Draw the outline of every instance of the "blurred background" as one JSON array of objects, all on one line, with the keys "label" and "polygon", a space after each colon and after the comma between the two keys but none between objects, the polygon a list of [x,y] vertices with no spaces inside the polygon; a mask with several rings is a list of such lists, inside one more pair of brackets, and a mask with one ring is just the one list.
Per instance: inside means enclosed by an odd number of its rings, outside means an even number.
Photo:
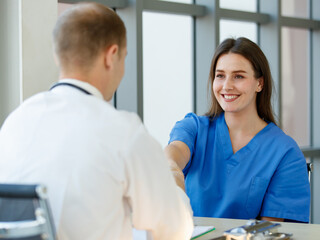
[{"label": "blurred background", "polygon": [[[117,108],[136,112],[141,118],[149,131],[160,143],[164,147],[167,143],[170,131],[174,124],[190,111],[201,115],[207,111],[208,103],[207,84],[212,56],[217,45],[227,37],[246,37],[257,43],[263,50],[269,61],[275,85],[273,100],[273,106],[280,127],[289,135],[295,139],[303,151],[308,162],[313,162],[314,170],[311,177],[312,199],[312,207],[311,222],[320,224],[320,96],[320,0],[243,0],[239,1],[225,0],[174,0],[170,1],[152,0],[96,0],[116,10],[127,26],[128,54],[126,61],[126,72],[123,80],[111,103]],[[38,92],[47,90],[58,78],[58,70],[53,59],[51,33],[58,15],[80,0],[0,0],[0,126],[11,111],[17,107],[23,100]]]}]

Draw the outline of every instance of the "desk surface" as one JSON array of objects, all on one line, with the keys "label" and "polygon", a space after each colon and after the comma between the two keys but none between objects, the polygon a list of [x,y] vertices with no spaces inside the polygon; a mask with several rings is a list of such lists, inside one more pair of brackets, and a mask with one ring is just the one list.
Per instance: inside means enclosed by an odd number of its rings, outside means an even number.
[{"label": "desk surface", "polygon": [[[208,226],[213,226],[217,229],[196,239],[199,240],[209,240],[212,238],[222,236],[224,231],[236,227],[244,225],[248,220],[231,219],[217,218],[212,218],[194,217],[194,221],[195,225]],[[313,224],[291,223],[280,223],[281,227],[277,230],[280,232],[289,233],[293,233],[292,240],[320,240],[320,224]]]}]

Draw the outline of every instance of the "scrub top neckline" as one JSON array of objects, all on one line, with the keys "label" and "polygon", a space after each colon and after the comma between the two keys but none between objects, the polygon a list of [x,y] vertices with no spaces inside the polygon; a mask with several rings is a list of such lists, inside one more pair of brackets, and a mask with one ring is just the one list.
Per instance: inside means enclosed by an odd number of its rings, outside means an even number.
[{"label": "scrub top neckline", "polygon": [[220,137],[220,140],[223,146],[223,150],[224,154],[226,160],[233,158],[242,159],[243,156],[255,149],[258,145],[258,139],[262,137],[266,131],[267,132],[274,124],[271,122],[269,123],[254,136],[248,143],[248,144],[243,147],[233,154],[233,150],[230,136],[229,132],[228,127],[225,120],[224,113],[222,113],[220,117],[217,119],[221,124],[219,125],[223,127],[217,129],[219,133]]}]

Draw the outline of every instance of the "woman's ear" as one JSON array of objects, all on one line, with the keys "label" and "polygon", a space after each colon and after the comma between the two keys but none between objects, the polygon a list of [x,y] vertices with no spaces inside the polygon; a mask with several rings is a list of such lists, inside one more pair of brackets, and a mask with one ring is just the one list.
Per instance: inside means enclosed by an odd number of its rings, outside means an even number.
[{"label": "woman's ear", "polygon": [[114,44],[106,48],[106,49],[104,53],[104,59],[105,67],[108,68],[108,69],[113,67],[114,61],[118,58],[116,58],[118,54],[119,49],[118,45]]},{"label": "woman's ear", "polygon": [[258,84],[256,92],[261,92],[263,88],[264,82],[264,78],[262,77],[261,76],[258,80]]}]

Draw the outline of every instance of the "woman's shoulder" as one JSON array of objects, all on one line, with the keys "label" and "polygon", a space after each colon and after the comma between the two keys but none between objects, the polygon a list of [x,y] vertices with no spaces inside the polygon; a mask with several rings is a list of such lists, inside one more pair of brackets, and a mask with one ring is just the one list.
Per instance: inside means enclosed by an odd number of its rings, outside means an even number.
[{"label": "woman's shoulder", "polygon": [[198,121],[202,123],[208,123],[216,121],[220,116],[216,118],[210,117],[212,116],[203,115],[199,115],[193,112],[190,112],[185,115],[184,119],[191,119],[195,121]]},{"label": "woman's shoulder", "polygon": [[193,126],[202,128],[203,127],[208,127],[212,122],[211,118],[207,116],[203,115],[199,115],[193,112],[189,112],[184,116],[185,117],[176,123],[179,125],[191,125]]},{"label": "woman's shoulder", "polygon": [[269,123],[270,133],[269,135],[271,139],[270,140],[275,144],[273,145],[278,145],[279,147],[287,149],[290,148],[300,149],[297,143],[292,137],[287,134],[279,127],[273,123]]}]

